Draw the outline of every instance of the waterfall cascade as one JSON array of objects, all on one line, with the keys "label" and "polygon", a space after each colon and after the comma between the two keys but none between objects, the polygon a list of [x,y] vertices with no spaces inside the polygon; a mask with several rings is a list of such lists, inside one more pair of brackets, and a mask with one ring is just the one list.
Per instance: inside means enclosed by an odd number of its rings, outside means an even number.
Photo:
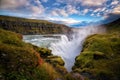
[{"label": "waterfall cascade", "polygon": [[86,37],[90,35],[98,33],[102,33],[105,32],[105,28],[104,28],[100,26],[96,27],[90,26],[91,27],[86,27],[73,29],[73,34],[71,34],[72,38],[71,39],[67,39],[69,38],[65,35],[63,35],[62,34],[61,39],[59,42],[55,43],[51,43],[51,45],[49,49],[51,49],[53,54],[59,56],[61,56],[65,63],[65,65],[66,69],[70,72],[73,65],[74,65],[75,59],[76,56],[79,55],[82,49],[82,45]]},{"label": "waterfall cascade", "polygon": [[54,34],[50,35],[52,36],[48,35],[25,35],[23,36],[23,40],[26,42],[32,43],[34,45],[41,47],[46,47],[52,50],[52,52],[54,55],[61,56],[65,63],[65,66],[68,71],[71,71],[71,69],[74,64],[76,56],[79,55],[82,49],[82,45],[86,37],[90,35],[98,33],[102,33],[105,32],[105,28],[100,26],[96,27],[90,26],[92,27],[88,26],[90,27],[74,28],[73,27],[73,32],[70,36],[69,34],[69,39],[66,35],[62,34],[59,35],[57,34],[52,35]]}]

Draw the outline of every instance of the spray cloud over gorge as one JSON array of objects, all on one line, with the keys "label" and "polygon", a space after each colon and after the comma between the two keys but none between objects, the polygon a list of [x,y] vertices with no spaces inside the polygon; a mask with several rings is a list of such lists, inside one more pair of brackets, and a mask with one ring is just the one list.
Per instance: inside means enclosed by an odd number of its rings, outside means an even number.
[{"label": "spray cloud over gorge", "polygon": [[69,38],[65,35],[61,34],[63,35],[51,35],[54,37],[49,37],[48,35],[48,37],[44,35],[25,35],[24,37],[24,41],[29,42],[33,44],[42,47],[40,46],[47,47],[52,50],[52,52],[54,55],[61,56],[65,63],[65,66],[68,71],[71,71],[71,69],[74,64],[76,56],[79,55],[82,49],[82,46],[84,41],[87,36],[98,33],[102,33],[106,31],[105,30],[104,27],[100,26],[95,27],[93,26],[88,26],[90,27],[74,28],[73,29],[73,33],[69,35],[71,37]]},{"label": "spray cloud over gorge", "polygon": [[74,32],[71,36],[72,36],[72,38],[70,41],[66,35],[62,35],[61,38],[61,40],[57,43],[52,43],[50,49],[51,49],[53,54],[56,55],[61,56],[65,62],[65,66],[69,72],[70,71],[71,71],[72,66],[74,65],[75,59],[76,56],[79,55],[82,49],[82,45],[86,37],[93,34],[105,32],[105,29],[104,28],[99,26],[100,27],[96,27],[90,26],[92,27],[86,27],[73,29],[73,33]]}]

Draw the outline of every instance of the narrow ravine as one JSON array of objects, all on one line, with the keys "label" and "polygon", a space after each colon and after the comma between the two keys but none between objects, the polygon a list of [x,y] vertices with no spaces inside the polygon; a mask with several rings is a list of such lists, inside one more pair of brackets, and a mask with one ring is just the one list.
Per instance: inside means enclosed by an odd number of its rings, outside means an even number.
[{"label": "narrow ravine", "polygon": [[87,27],[77,28],[73,29],[73,32],[75,33],[71,34],[71,37],[73,38],[69,39],[68,38],[66,35],[62,35],[61,38],[61,40],[60,41],[56,43],[52,43],[50,47],[48,48],[51,49],[53,54],[59,56],[61,56],[64,61],[65,61],[65,66],[66,68],[69,72],[73,69],[71,69],[74,64],[76,56],[79,55],[82,49],[82,45],[85,40],[86,37],[90,35],[98,33],[102,33],[106,31],[105,30],[103,27],[100,26],[96,27],[91,26]]}]

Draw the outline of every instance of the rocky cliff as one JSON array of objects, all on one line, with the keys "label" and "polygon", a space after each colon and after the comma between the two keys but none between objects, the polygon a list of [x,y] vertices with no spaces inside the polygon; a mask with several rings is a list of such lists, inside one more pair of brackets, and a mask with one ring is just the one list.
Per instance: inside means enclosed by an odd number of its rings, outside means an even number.
[{"label": "rocky cliff", "polygon": [[0,28],[2,28],[6,30],[8,30],[19,33],[24,34],[64,34],[62,33],[67,34],[68,34],[72,31],[71,30],[68,26],[61,24],[56,24],[51,22],[45,21],[47,20],[42,20],[28,19],[15,17],[5,16],[0,16],[0,26],[1,24]]}]

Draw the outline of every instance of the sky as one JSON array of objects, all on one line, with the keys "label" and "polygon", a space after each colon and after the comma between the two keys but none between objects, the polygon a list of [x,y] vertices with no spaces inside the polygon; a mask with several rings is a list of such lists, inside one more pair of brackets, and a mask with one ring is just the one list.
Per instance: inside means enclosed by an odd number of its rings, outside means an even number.
[{"label": "sky", "polygon": [[97,22],[103,23],[108,22],[115,19],[120,18],[120,0],[0,0],[0,15],[4,15],[20,17],[34,19],[46,20],[51,21],[57,23],[64,24],[70,26],[85,23],[99,23]]}]

